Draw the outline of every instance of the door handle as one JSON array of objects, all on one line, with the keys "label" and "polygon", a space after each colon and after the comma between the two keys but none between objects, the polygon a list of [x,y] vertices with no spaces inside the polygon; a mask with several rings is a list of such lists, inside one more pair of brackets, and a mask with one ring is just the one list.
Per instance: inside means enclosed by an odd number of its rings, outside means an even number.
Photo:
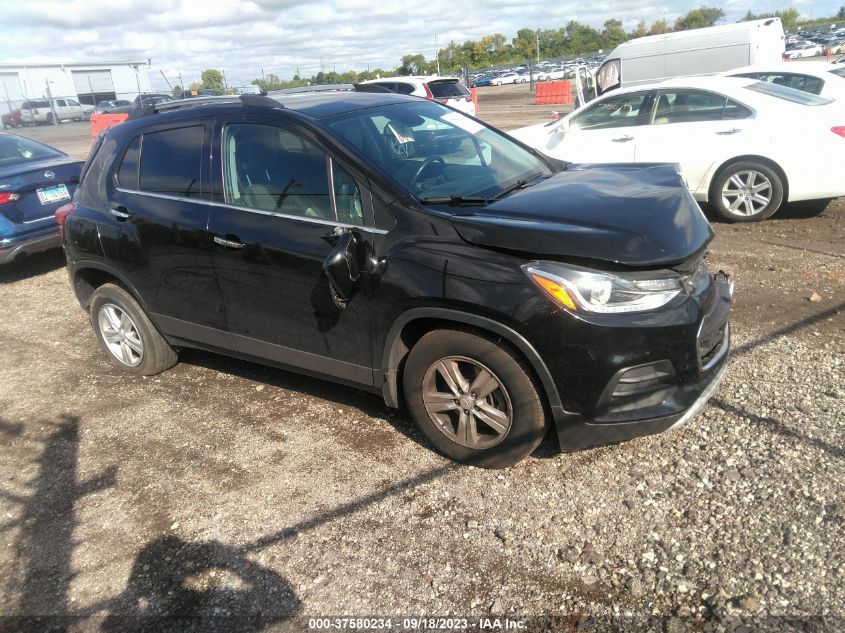
[{"label": "door handle", "polygon": [[721,131],[716,132],[716,134],[721,135],[731,135],[737,133],[741,131],[741,129],[735,128],[733,128],[733,129]]},{"label": "door handle", "polygon": [[214,236],[213,241],[219,245],[227,248],[239,250],[244,248],[245,244],[239,241],[235,240],[230,240],[220,236]]},{"label": "door handle", "polygon": [[121,206],[122,207],[110,208],[110,214],[119,220],[125,220],[131,217],[129,213],[128,213],[126,208]]},{"label": "door handle", "polygon": [[614,143],[615,142],[621,143],[622,142],[627,142],[635,139],[633,137],[629,135],[624,135],[624,136],[612,139]]}]

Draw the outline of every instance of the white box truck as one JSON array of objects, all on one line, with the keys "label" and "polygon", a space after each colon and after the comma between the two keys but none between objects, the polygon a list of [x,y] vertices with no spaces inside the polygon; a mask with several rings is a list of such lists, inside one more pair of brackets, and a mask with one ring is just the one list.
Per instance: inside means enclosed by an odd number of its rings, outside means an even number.
[{"label": "white box truck", "polygon": [[614,49],[595,73],[594,82],[586,81],[585,92],[593,98],[621,86],[682,76],[713,74],[748,65],[777,63],[781,61],[785,48],[785,36],[780,18],[764,19],[636,38],[621,44]]}]

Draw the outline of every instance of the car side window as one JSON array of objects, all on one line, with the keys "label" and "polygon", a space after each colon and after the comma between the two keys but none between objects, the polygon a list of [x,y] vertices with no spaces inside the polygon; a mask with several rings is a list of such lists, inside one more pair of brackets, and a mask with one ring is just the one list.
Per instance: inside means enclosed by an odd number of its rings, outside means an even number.
[{"label": "car side window", "polygon": [[72,106],[76,107],[80,105],[79,102],[76,101],[72,99],[68,99],[67,102],[70,106]]},{"label": "car side window", "polygon": [[127,148],[124,154],[117,172],[117,184],[122,187],[133,190],[137,190],[139,186],[138,179],[138,167],[141,145],[141,135],[134,138]]},{"label": "car side window", "polygon": [[165,194],[182,197],[201,197],[201,169],[204,134],[204,126],[196,125],[143,134],[141,155],[140,159],[139,190],[146,192]]},{"label": "car side window", "polygon": [[659,92],[652,117],[652,123],[656,125],[678,123],[716,121],[724,119],[739,119],[751,116],[752,111],[746,107],[720,94],[705,91],[687,90],[672,91],[667,90]]},{"label": "car side window", "polygon": [[397,90],[399,94],[407,95],[411,95],[414,91],[414,85],[407,83],[397,83]]},{"label": "car side window", "polygon": [[639,92],[613,96],[593,105],[572,119],[570,126],[574,129],[593,130],[623,127],[638,125],[638,116],[648,94],[647,92]]},{"label": "car side window", "polygon": [[67,105],[65,101],[66,100],[59,99],[57,100],[56,101],[56,105],[59,107],[66,107]]},{"label": "car side window", "polygon": [[259,124],[229,124],[224,129],[224,192],[227,203],[260,210],[329,221],[336,220],[330,196],[327,157],[319,148],[305,138],[281,128]]}]

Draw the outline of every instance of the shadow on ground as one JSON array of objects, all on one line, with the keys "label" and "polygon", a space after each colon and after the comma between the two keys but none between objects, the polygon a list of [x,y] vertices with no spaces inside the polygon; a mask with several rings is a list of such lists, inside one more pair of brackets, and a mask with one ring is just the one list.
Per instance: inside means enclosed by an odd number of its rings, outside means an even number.
[{"label": "shadow on ground", "polygon": [[15,261],[0,266],[0,284],[11,283],[50,272],[65,266],[66,262],[63,251],[59,248],[23,257]]}]

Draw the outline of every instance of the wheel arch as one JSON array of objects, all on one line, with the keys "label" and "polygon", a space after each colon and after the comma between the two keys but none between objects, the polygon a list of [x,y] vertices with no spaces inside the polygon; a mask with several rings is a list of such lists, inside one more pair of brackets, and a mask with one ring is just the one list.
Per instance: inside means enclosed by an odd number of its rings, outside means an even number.
[{"label": "wheel arch", "polygon": [[381,363],[382,394],[387,405],[393,407],[399,407],[399,374],[404,361],[414,344],[425,334],[435,329],[446,327],[468,327],[490,337],[499,337],[521,354],[531,367],[540,383],[545,400],[556,420],[564,411],[557,388],[546,365],[534,347],[520,334],[511,328],[490,318],[467,312],[446,308],[424,307],[409,310],[398,317],[388,331],[383,348]]},{"label": "wheel arch", "polygon": [[756,161],[764,164],[777,172],[782,181],[783,191],[783,199],[782,204],[786,204],[789,199],[789,183],[785,170],[775,161],[766,157],[754,154],[747,154],[733,157],[724,161],[711,171],[711,176],[707,185],[708,202],[713,202],[714,198],[714,194],[713,187],[718,175],[725,169],[734,163],[748,161]]},{"label": "wheel arch", "polygon": [[137,290],[123,275],[106,265],[94,262],[86,262],[75,265],[72,275],[72,283],[74,292],[80,304],[87,310],[90,305],[91,297],[98,288],[107,283],[114,283],[124,288],[146,311],[146,306]]}]

